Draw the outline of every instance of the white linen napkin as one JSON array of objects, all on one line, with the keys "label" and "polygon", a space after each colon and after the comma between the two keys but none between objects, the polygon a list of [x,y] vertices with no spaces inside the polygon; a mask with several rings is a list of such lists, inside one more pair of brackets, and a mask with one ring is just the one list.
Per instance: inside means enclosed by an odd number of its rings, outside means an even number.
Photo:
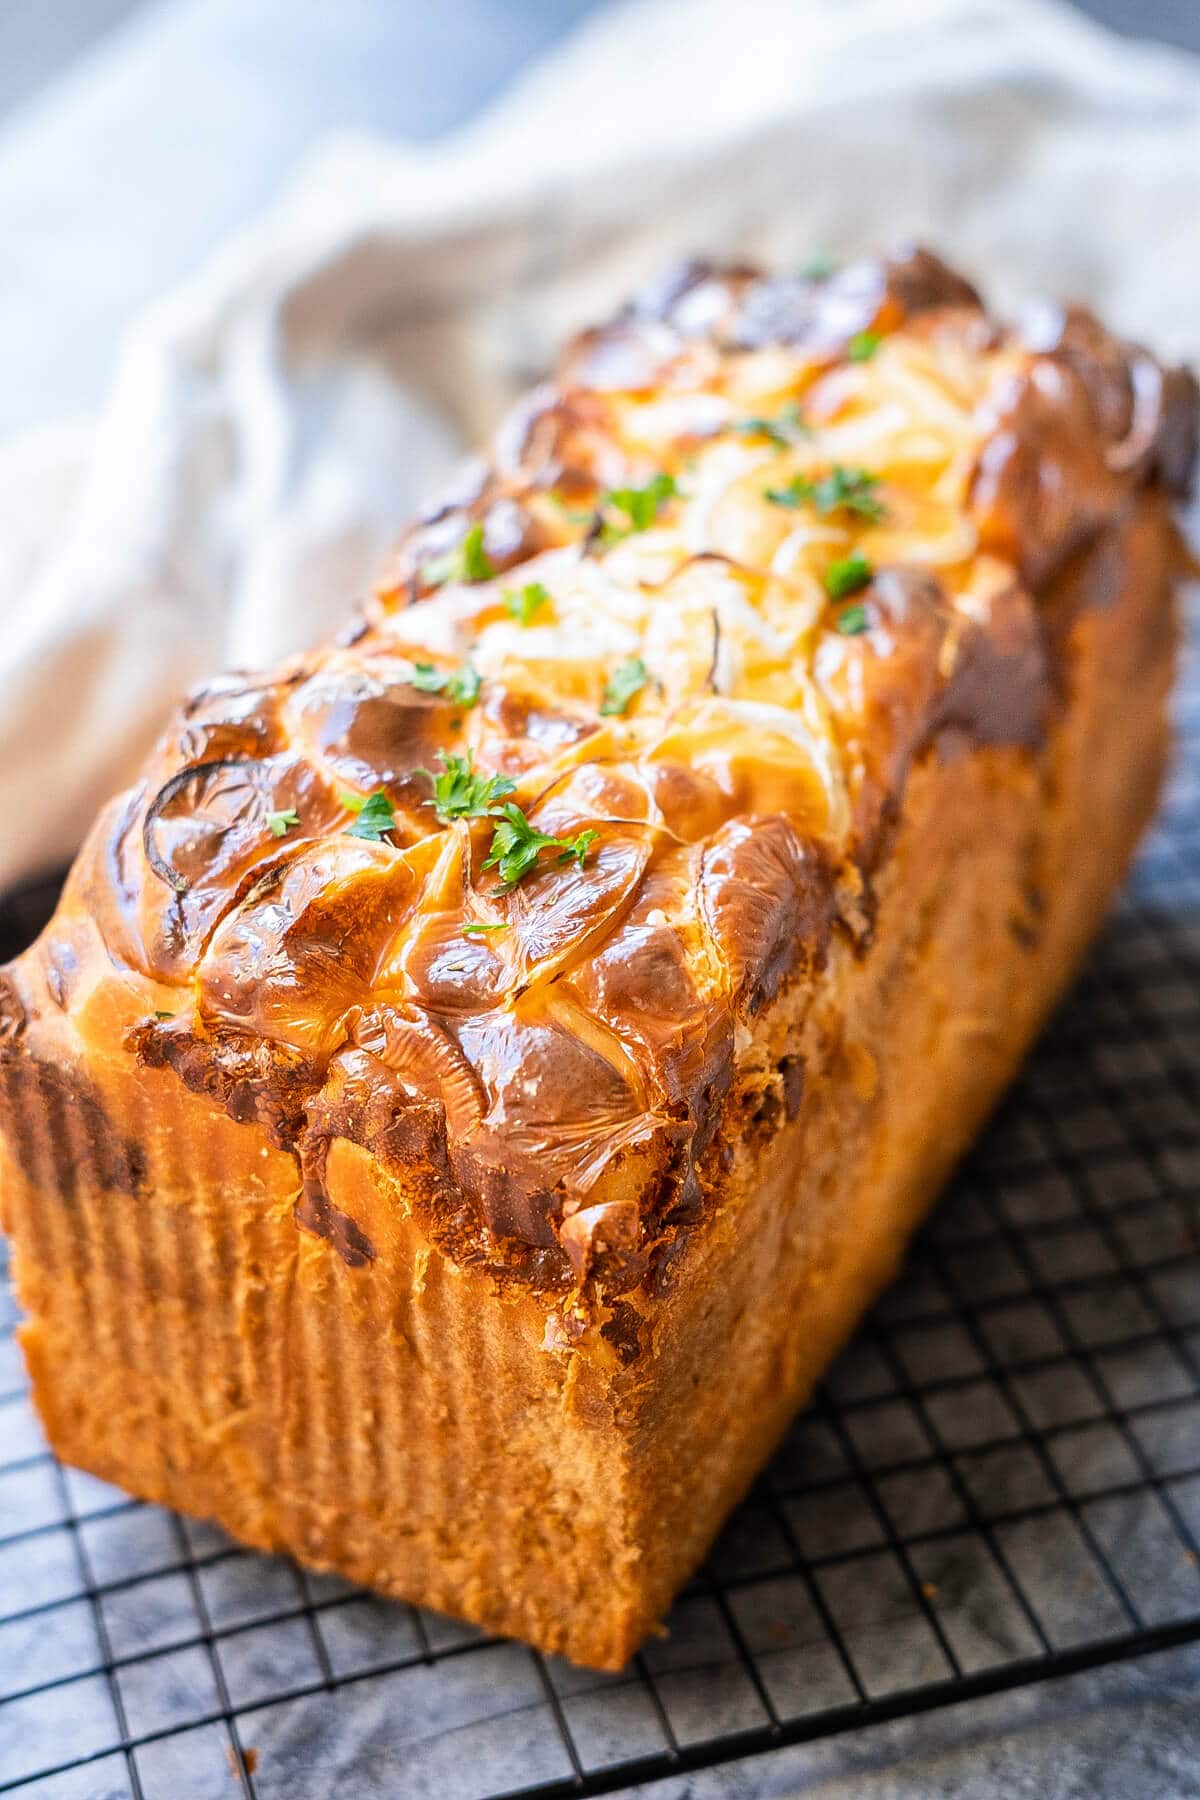
[{"label": "white linen napkin", "polygon": [[820,251],[839,257],[908,236],[930,242],[1004,306],[1036,291],[1088,298],[1118,327],[1177,357],[1200,351],[1200,63],[1112,37],[1053,0],[632,0],[598,14],[465,132],[421,151],[353,138],[323,146],[275,209],[130,330],[105,413],[93,427],[46,430],[0,453],[0,886],[68,857],[100,802],[125,781],[182,689],[216,667],[259,665],[320,635],[356,601],[417,499],[545,365],[563,333],[608,311],[636,283],[681,252],[763,256],[785,264]]}]

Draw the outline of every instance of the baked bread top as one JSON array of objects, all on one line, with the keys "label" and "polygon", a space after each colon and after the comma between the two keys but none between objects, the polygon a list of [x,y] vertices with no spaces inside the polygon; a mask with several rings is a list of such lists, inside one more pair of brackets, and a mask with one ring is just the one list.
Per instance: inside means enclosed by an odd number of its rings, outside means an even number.
[{"label": "baked bread top", "polygon": [[553,383],[531,394],[402,541],[381,588],[339,639],[269,675],[232,675],[194,692],[171,722],[137,786],[105,811],[75,867],[55,921],[12,973],[8,1025],[74,1067],[131,1051],[264,1128],[301,1160],[300,1220],[360,1266],[374,1247],[331,1203],[321,1178],[329,1141],[342,1135],[372,1148],[449,1254],[555,1289],[603,1274],[608,1293],[635,1285],[705,1208],[699,1163],[729,1090],[756,1082],[793,1110],[802,1072],[757,1054],[753,1021],[782,989],[810,984],[834,930],[868,941],[872,891],[909,768],[920,755],[1002,744],[1036,750],[1063,695],[1057,655],[1077,606],[1105,599],[1062,576],[1148,492],[1184,494],[1196,452],[1196,384],[1110,336],[1084,310],[1043,308],[1012,330],[990,322],[971,287],[925,252],[782,278],[689,264],[567,349]]}]

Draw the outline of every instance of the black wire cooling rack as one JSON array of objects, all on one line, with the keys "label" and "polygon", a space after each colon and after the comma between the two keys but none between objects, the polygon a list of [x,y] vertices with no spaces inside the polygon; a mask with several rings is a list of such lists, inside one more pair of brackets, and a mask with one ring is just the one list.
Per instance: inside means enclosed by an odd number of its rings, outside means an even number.
[{"label": "black wire cooling rack", "polygon": [[[51,1458],[27,1404],[10,1307],[0,1345],[0,1790],[61,1800],[177,1800],[239,1792],[265,1800],[394,1796],[593,1795],[1200,1639],[1200,696],[1194,652],[1178,710],[1182,751],[1164,815],[1090,964],[992,1126],[917,1242],[904,1278],[875,1310],[675,1608],[668,1627],[620,1677],[590,1675],[447,1621],[244,1551],[213,1529],[140,1504]],[[32,890],[9,901],[0,921],[0,954],[12,953],[40,923],[50,895]]]}]

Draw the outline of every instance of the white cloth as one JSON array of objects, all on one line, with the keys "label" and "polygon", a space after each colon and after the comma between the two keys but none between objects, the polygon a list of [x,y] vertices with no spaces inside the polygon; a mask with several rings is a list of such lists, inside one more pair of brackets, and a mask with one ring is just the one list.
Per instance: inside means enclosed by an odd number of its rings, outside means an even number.
[{"label": "white cloth", "polygon": [[943,251],[1003,307],[1036,290],[1089,298],[1114,325],[1177,357],[1200,352],[1200,66],[1185,56],[1114,39],[1053,0],[634,0],[598,14],[465,133],[420,152],[353,138],[324,146],[274,211],[131,329],[106,410],[94,427],[45,431],[0,453],[0,886],[69,855],[99,802],[126,780],[181,689],[216,667],[261,664],[316,637],[358,599],[417,498],[545,364],[563,333],[608,311],[632,286],[678,253],[754,254],[786,264],[820,250],[839,257],[911,235]]}]

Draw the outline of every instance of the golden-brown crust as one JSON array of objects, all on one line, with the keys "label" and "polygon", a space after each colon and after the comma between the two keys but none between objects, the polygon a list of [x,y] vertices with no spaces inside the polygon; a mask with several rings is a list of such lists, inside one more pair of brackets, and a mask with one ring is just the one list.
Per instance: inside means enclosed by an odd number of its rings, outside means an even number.
[{"label": "golden-brown crust", "polygon": [[[812,988],[834,929],[867,943],[876,884],[918,760],[1008,744],[1036,757],[1062,701],[1061,654],[1078,606],[1104,598],[1057,577],[1126,519],[1136,497],[1185,486],[1195,449],[1195,384],[1109,336],[1084,312],[1042,313],[1014,332],[989,323],[972,288],[924,251],[807,279],[691,265],[566,350],[555,383],[516,409],[495,444],[413,528],[360,628],[276,674],[209,683],[184,705],[134,793],[113,804],[79,860],[56,921],[12,977],[31,1022],[7,1053],[36,1066],[42,1015],[66,1013],[82,1082],[99,1021],[124,1018],[126,1054],[217,1100],[295,1157],[304,1183],[294,1216],[353,1262],[371,1259],[369,1234],[335,1208],[322,1182],[330,1142],[343,1136],[416,1184],[424,1228],[449,1256],[552,1289],[586,1288],[597,1306],[637,1285],[704,1208],[701,1167],[725,1105],[753,1085],[738,1034],[785,990]],[[430,770],[466,749],[549,838],[596,837],[575,860],[550,853],[509,888],[484,868],[495,820],[435,818]],[[353,836],[346,796],[386,792],[393,824],[380,842]],[[875,572],[847,609],[824,591],[830,564],[858,552]],[[648,680],[622,713],[603,709],[606,676],[637,654]],[[504,597],[531,582],[539,592],[529,629],[509,617]],[[478,663],[479,693],[444,691],[461,659]],[[857,501],[818,486],[842,472]]]},{"label": "golden-brown crust", "polygon": [[[618,1667],[661,1613],[873,1292],[1074,967],[1152,808],[1164,761],[1179,548],[1168,507],[1194,452],[1194,391],[1079,313],[1043,314],[1015,334],[990,325],[970,288],[917,254],[817,283],[692,267],[568,350],[558,379],[501,431],[495,452],[406,539],[388,585],[343,639],[275,674],[210,683],[182,709],[137,787],[101,818],[46,934],[0,981],[0,1165],[36,1400],[58,1453],[147,1498],[217,1518],[240,1537],[604,1668]],[[554,848],[505,892],[484,865],[496,819],[435,819],[428,768],[466,746],[549,837],[597,833],[563,862]],[[623,712],[601,711],[604,680],[636,653],[652,678]],[[377,842],[350,834],[352,795],[383,789],[394,824]],[[843,602],[827,597],[829,562],[858,550],[875,575]],[[432,692],[470,650],[480,691]],[[429,560],[450,550],[462,575],[431,592]],[[502,596],[536,580],[526,627]]]},{"label": "golden-brown crust", "polygon": [[[630,1199],[648,1202],[633,1183],[572,1232],[600,1272],[587,1296],[541,1278],[506,1280],[449,1169],[435,1105],[394,1103],[393,1075],[364,1051],[341,1053],[311,1122],[324,1236],[295,1226],[300,1174],[257,1080],[255,1038],[198,1049],[175,1070],[138,1064],[121,1046],[142,997],[111,981],[82,913],[59,919],[54,967],[75,962],[61,1003],[33,993],[37,970],[18,970],[26,1000],[0,984],[0,1033],[25,1028],[27,1053],[0,1058],[0,1189],[27,1321],[21,1332],[40,1412],[57,1453],[145,1498],[216,1519],[240,1538],[605,1669],[619,1667],[662,1613],[858,1315],[898,1264],[906,1237],[999,1092],[1085,947],[1153,805],[1167,749],[1175,548],[1161,497],[1145,493],[1109,534],[1055,577],[1045,603],[1074,622],[1058,648],[1061,694],[1038,752],[999,743],[965,753],[957,740],[915,759],[874,880],[875,935],[845,929],[853,897],[843,893],[821,965],[754,1009],[755,986],[741,984],[736,1081],[709,1110],[692,1193],[657,1215],[653,1252],[629,1240]],[[667,1057],[671,1007],[686,1013],[689,991],[654,912],[653,878],[628,915],[648,960],[628,971],[596,954],[569,976],[596,982],[586,1005],[637,1003],[642,1030]],[[715,863],[717,932],[723,882],[762,878],[785,903],[804,875],[781,838],[762,863],[740,860],[758,834],[735,831]],[[760,942],[770,968],[780,941],[765,907]],[[719,1062],[683,1074],[718,1087]],[[663,1013],[647,1003],[650,978],[662,980]]]}]

